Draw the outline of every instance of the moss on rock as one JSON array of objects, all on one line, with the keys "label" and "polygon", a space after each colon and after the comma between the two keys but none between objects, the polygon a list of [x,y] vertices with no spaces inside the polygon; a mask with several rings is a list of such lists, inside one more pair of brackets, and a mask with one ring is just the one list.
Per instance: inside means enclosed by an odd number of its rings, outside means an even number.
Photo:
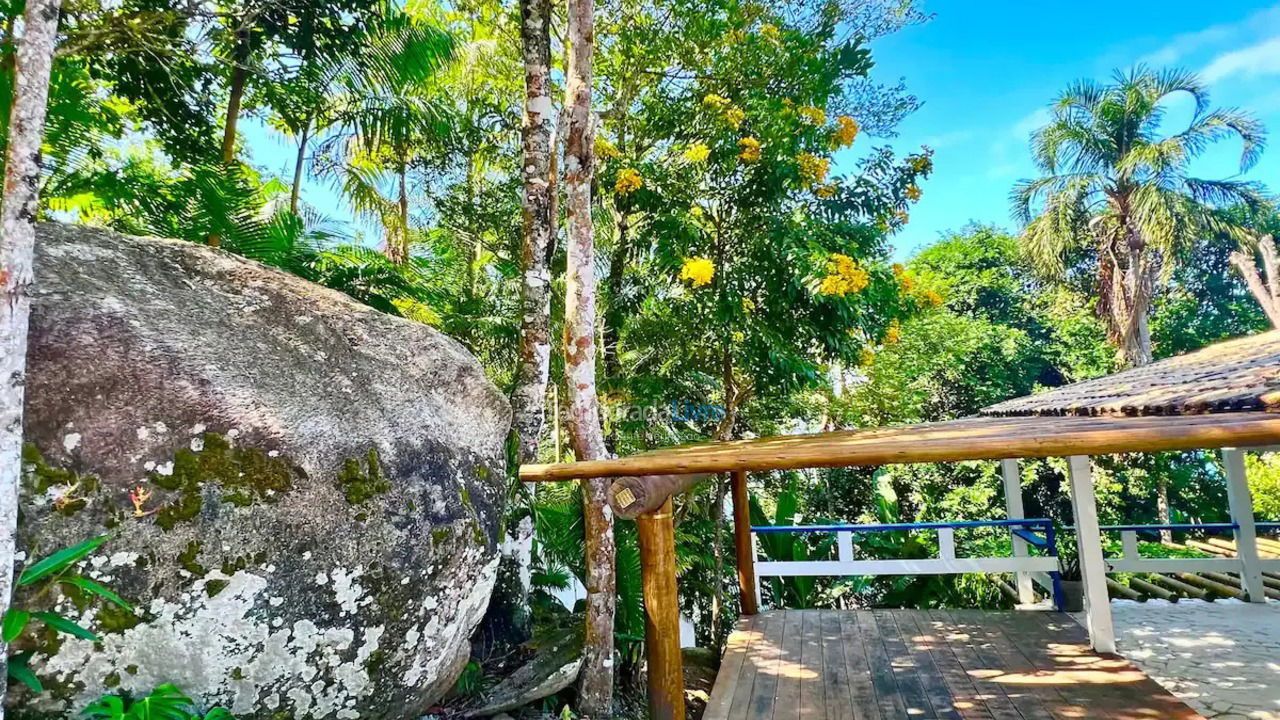
[{"label": "moss on rock", "polygon": [[213,432],[204,432],[192,448],[182,448],[174,454],[171,473],[165,474],[158,471],[151,472],[148,479],[157,486],[180,494],[157,513],[157,523],[167,530],[198,515],[203,506],[202,486],[215,485],[221,489],[220,500],[241,507],[262,503],[273,503],[293,488],[295,481],[305,476],[302,469],[282,457],[276,457],[256,447],[234,445],[223,435]]},{"label": "moss on rock", "polygon": [[378,495],[385,494],[391,490],[391,485],[383,473],[377,449],[371,448],[366,455],[364,468],[358,458],[347,458],[337,474],[337,486],[343,492],[347,502],[353,505],[360,505]]}]

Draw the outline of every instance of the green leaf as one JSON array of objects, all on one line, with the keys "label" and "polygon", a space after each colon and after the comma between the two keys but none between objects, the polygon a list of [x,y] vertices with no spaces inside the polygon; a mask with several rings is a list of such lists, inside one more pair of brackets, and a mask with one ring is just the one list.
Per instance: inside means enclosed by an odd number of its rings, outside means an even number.
[{"label": "green leaf", "polygon": [[111,536],[104,534],[91,539],[74,546],[62,549],[25,569],[19,578],[18,585],[23,586],[29,585],[53,573],[59,572],[82,559],[94,551]]},{"label": "green leaf", "polygon": [[93,580],[77,575],[60,578],[61,583],[73,585],[91,594],[97,595],[133,613],[133,608],[118,595],[103,585]]},{"label": "green leaf", "polygon": [[123,699],[116,695],[102,696],[86,707],[81,716],[86,720],[120,720],[125,717],[125,712]]},{"label": "green leaf", "polygon": [[224,708],[216,707],[212,709],[205,715],[203,720],[235,720],[234,716]]},{"label": "green leaf", "polygon": [[30,670],[28,663],[32,653],[26,652],[8,658],[7,669],[8,676],[23,683],[34,693],[41,693],[45,690],[38,677]]},{"label": "green leaf", "polygon": [[31,616],[29,612],[16,608],[12,608],[5,613],[0,634],[3,638],[3,642],[7,644],[10,643],[19,636],[29,621]]},{"label": "green leaf", "polygon": [[32,614],[32,617],[42,621],[51,628],[84,639],[95,641],[99,640],[98,636],[74,622],[60,615],[50,612],[37,612]]}]

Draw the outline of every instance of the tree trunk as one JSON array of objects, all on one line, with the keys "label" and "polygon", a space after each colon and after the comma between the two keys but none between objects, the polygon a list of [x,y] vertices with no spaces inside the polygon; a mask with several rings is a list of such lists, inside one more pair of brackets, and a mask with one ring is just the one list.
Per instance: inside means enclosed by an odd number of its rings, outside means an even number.
[{"label": "tree trunk", "polygon": [[[61,0],[28,0],[24,16],[24,31],[17,48],[14,95],[11,111],[6,159],[3,203],[0,212],[0,379],[0,477],[0,615],[8,611],[12,594],[22,446],[24,389],[31,287],[34,283],[34,239],[41,168],[41,150],[47,106],[51,67],[57,36]],[[0,663],[8,656],[5,644],[0,640]],[[0,718],[3,718],[3,688],[0,684]]]},{"label": "tree trunk", "polygon": [[552,177],[553,113],[550,92],[551,49],[550,44],[551,0],[521,0],[526,92],[523,131],[523,173],[521,274],[522,278],[520,356],[516,385],[512,394],[513,426],[518,442],[520,463],[536,460],[538,441],[544,424],[550,355],[550,260],[554,249],[555,219],[551,212],[556,178]]},{"label": "tree trunk", "polygon": [[1280,261],[1273,236],[1267,235],[1259,239],[1258,246],[1262,259],[1263,270],[1266,274],[1265,283],[1251,253],[1237,251],[1230,253],[1230,261],[1244,280],[1249,291],[1259,305],[1274,328],[1280,329]]},{"label": "tree trunk", "polygon": [[224,125],[224,135],[222,145],[222,158],[224,164],[232,164],[235,160],[236,136],[239,116],[247,78],[247,67],[249,56],[249,29],[245,27],[237,31],[237,41],[230,80],[230,89]]},{"label": "tree trunk", "polygon": [[[568,38],[570,49],[565,106],[568,122],[564,164],[568,233],[564,335],[565,370],[569,399],[567,422],[577,460],[599,459],[606,456],[595,382],[596,362],[595,323],[596,283],[591,201],[591,187],[594,165],[591,107],[594,31],[593,0],[568,0]],[[612,515],[607,502],[608,478],[583,481],[584,523],[586,542],[587,627],[579,694],[582,714],[598,718],[610,717],[612,709],[613,628],[616,602],[615,585],[615,554]]]},{"label": "tree trunk", "polygon": [[[249,29],[244,27],[237,31],[237,41],[230,80],[230,89],[224,125],[224,135],[222,143],[222,161],[224,165],[230,165],[235,161],[236,135],[242,100],[247,77],[247,68],[249,49]],[[211,247],[219,247],[221,243],[221,236],[214,232],[206,240]]]},{"label": "tree trunk", "polygon": [[[1169,481],[1167,476],[1161,475],[1157,480],[1157,520],[1158,524],[1166,525],[1171,523],[1171,516],[1169,500]],[[1163,544],[1169,544],[1173,542],[1172,530],[1163,529],[1158,532]]]},{"label": "tree trunk", "polygon": [[394,227],[388,227],[385,253],[389,260],[399,265],[408,262],[408,248],[409,244],[408,231],[408,202],[407,179],[407,165],[401,161],[397,173],[398,194],[397,207],[397,219]]},{"label": "tree trunk", "polygon": [[[556,184],[552,169],[553,139],[553,116],[550,92],[551,49],[550,44],[551,0],[520,0],[526,91],[522,132],[523,149],[522,238],[521,263],[521,324],[518,367],[511,399],[513,414],[512,428],[519,464],[534,462],[546,416],[546,398],[550,365],[550,260],[554,249],[555,221],[551,206]],[[501,584],[510,596],[501,605],[508,617],[493,620],[509,628],[513,643],[523,641],[528,636],[530,563],[533,537],[532,526],[527,517],[507,529],[510,536],[499,571],[514,577]],[[489,616],[493,616],[495,605],[491,603]],[[531,483],[529,497],[534,496]]]},{"label": "tree trunk", "polygon": [[602,348],[605,379],[610,383],[615,383],[621,375],[620,349],[619,342],[624,317],[621,306],[621,297],[626,263],[630,253],[630,226],[626,211],[621,210],[616,221],[617,237],[617,244],[610,258],[610,265],[606,285],[608,304],[603,315]]},{"label": "tree trunk", "polygon": [[305,157],[310,131],[310,124],[309,122],[300,135],[296,157],[290,199],[290,212],[297,216],[300,196],[300,188],[302,180]]}]

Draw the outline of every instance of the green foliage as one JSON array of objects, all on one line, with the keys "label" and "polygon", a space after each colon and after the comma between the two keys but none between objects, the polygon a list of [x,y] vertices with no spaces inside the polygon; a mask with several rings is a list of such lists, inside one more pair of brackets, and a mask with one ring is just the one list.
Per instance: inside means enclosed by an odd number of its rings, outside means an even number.
[{"label": "green foliage", "polygon": [[75,567],[111,537],[104,534],[59,550],[25,567],[19,576],[16,585],[21,594],[6,612],[0,625],[0,633],[4,642],[20,651],[8,658],[8,678],[21,682],[34,692],[43,692],[42,684],[29,667],[29,661],[42,646],[33,639],[27,641],[19,640],[32,626],[32,621],[38,621],[54,633],[64,633],[87,640],[98,641],[98,636],[72,620],[52,611],[31,611],[23,608],[22,604],[32,604],[60,589],[73,588],[84,598],[100,598],[132,615],[134,609],[116,593],[98,582],[79,574]]},{"label": "green foliage", "polygon": [[1270,522],[1280,522],[1280,453],[1266,453],[1258,455],[1246,454],[1246,469],[1249,487],[1253,499],[1255,515],[1259,521]]},{"label": "green foliage", "polygon": [[165,684],[157,687],[148,694],[135,698],[125,694],[105,695],[92,702],[79,715],[86,720],[234,720],[233,716],[223,708],[215,707],[202,714],[193,700],[172,684]]}]

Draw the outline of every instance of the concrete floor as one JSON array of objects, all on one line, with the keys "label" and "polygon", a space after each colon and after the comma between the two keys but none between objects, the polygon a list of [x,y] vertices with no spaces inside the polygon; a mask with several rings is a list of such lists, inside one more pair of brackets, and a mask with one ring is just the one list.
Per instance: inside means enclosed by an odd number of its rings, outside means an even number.
[{"label": "concrete floor", "polygon": [[1150,677],[1210,719],[1226,720],[1280,720],[1280,603],[1253,604],[1234,600],[1203,601],[1183,600],[1175,604],[1159,601],[1113,601],[1112,607],[1119,653],[1139,666]]}]

